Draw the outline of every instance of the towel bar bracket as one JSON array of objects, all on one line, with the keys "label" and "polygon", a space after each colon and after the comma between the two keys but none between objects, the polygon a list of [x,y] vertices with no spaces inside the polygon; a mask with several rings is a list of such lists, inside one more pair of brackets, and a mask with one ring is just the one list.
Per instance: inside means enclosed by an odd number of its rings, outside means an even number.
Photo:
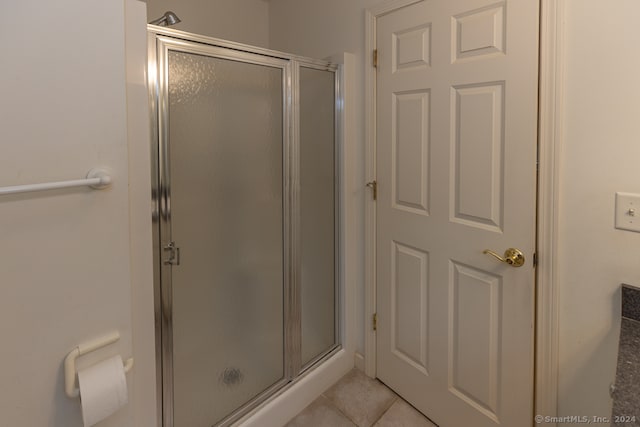
[{"label": "towel bar bracket", "polygon": [[89,186],[94,189],[99,189],[99,190],[107,188],[111,185],[112,181],[111,177],[106,169],[100,168],[92,168],[88,173],[86,177],[88,179],[92,179],[99,178],[101,182]]}]

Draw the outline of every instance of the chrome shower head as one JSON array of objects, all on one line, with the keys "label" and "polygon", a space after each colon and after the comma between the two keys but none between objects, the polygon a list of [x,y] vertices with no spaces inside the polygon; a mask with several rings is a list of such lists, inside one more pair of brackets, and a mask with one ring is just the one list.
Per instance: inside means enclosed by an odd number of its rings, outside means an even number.
[{"label": "chrome shower head", "polygon": [[149,23],[149,24],[162,26],[170,26],[178,23],[181,22],[181,21],[175,13],[170,11],[167,11],[163,16],[157,19],[150,22]]}]

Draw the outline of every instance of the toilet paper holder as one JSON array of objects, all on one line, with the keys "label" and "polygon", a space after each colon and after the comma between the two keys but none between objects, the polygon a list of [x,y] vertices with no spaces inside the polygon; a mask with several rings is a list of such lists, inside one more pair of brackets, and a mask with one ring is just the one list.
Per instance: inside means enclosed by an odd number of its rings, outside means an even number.
[{"label": "toilet paper holder", "polygon": [[[121,338],[119,332],[114,332],[100,338],[83,343],[74,348],[66,357],[64,362],[65,376],[65,391],[68,397],[73,398],[78,397],[80,393],[79,389],[76,385],[76,360],[78,357],[116,342]],[[124,363],[124,373],[129,372],[133,366],[133,358],[129,358]]]}]

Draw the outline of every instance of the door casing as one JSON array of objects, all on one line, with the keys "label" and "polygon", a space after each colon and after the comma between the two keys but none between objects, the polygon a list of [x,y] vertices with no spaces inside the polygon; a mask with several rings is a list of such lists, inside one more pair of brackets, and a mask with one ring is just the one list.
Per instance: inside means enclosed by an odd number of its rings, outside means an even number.
[{"label": "door casing", "polygon": [[[558,381],[558,349],[559,319],[558,289],[555,280],[556,272],[555,257],[557,246],[559,175],[557,161],[559,157],[563,119],[561,115],[563,103],[562,84],[564,73],[563,57],[565,0],[540,0],[540,6],[538,148],[537,232],[536,243],[537,266],[536,273],[536,301],[535,392],[534,413],[552,416],[557,415]],[[373,328],[373,319],[376,309],[376,205],[368,193],[365,198],[365,304],[364,359],[365,373],[372,378],[376,378],[376,334]],[[365,179],[361,186],[376,179],[376,69],[372,59],[365,68]],[[365,56],[372,55],[376,47],[376,21],[378,17],[393,11],[426,0],[388,0],[365,11]]]}]

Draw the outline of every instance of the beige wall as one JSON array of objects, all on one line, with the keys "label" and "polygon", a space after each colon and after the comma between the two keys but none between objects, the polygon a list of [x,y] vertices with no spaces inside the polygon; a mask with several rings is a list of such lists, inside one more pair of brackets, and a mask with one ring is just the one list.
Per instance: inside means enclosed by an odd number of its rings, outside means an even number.
[{"label": "beige wall", "polygon": [[614,196],[616,191],[640,193],[640,142],[640,57],[635,53],[640,45],[640,30],[637,25],[640,3],[634,0],[567,0],[566,23],[565,136],[562,142],[559,247],[560,331],[560,411],[562,415],[594,414],[602,416],[610,414],[609,384],[614,380],[619,329],[621,283],[640,284],[640,234],[614,229]]},{"label": "beige wall", "polygon": [[[114,330],[120,331],[121,341],[109,347],[80,359],[79,368],[117,353],[128,359],[132,354],[132,299],[131,262],[140,259],[131,250],[130,215],[135,216],[129,201],[129,149],[127,131],[127,101],[125,63],[125,1],[59,0],[55,2],[10,0],[11,19],[0,27],[2,69],[0,83],[0,126],[1,130],[0,182],[2,186],[82,178],[92,166],[106,166],[112,171],[113,185],[108,190],[72,189],[22,195],[2,196],[0,200],[0,280],[2,292],[0,299],[0,385],[0,424],[10,426],[81,426],[80,399],[69,399],[64,393],[62,361],[76,344]],[[133,410],[139,406],[128,374],[130,403],[101,426],[133,426]],[[144,26],[144,16],[140,16],[139,26]]]},{"label": "beige wall", "polygon": [[269,2],[264,0],[147,0],[147,13],[149,21],[161,17],[167,10],[174,11],[183,22],[171,27],[180,30],[267,48],[269,44],[269,24],[268,20]]}]

